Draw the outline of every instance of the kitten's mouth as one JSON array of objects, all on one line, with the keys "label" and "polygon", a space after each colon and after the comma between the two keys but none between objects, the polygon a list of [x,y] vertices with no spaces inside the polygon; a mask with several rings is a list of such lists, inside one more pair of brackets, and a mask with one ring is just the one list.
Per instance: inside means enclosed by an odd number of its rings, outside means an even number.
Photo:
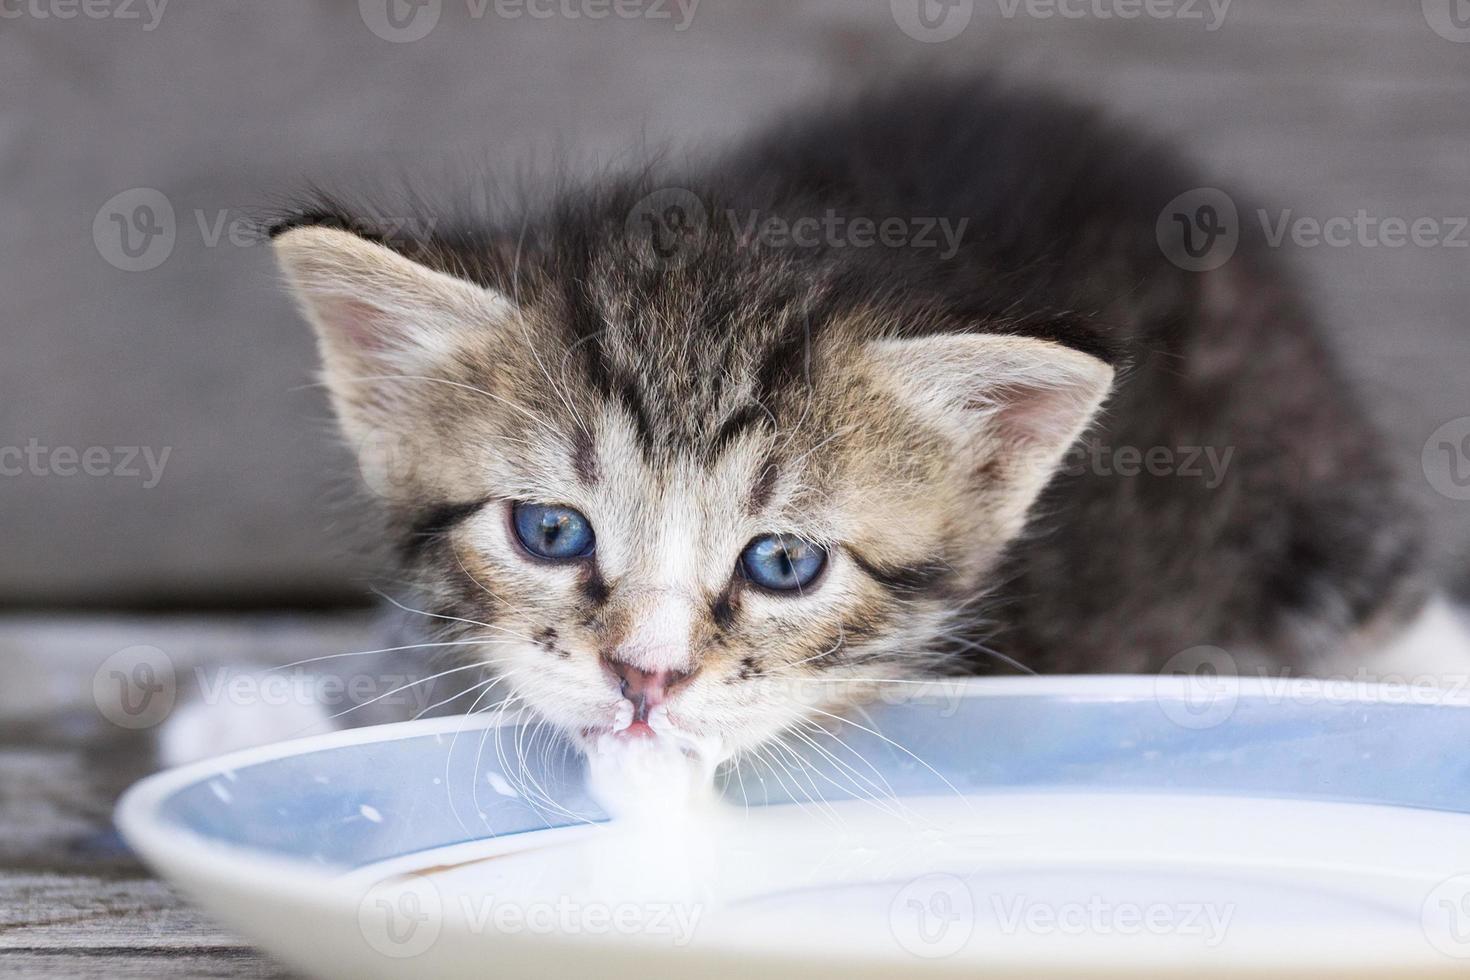
[{"label": "kitten's mouth", "polygon": [[657,733],[646,721],[636,720],[625,729],[614,733],[616,737],[633,739],[638,738],[657,738]]},{"label": "kitten's mouth", "polygon": [[582,738],[590,743],[594,743],[603,738],[607,737],[626,740],[643,739],[658,739],[658,734],[648,722],[641,720],[635,720],[624,727],[604,726],[589,727],[582,730]]},{"label": "kitten's mouth", "polygon": [[670,716],[667,706],[660,704],[651,708],[645,700],[635,704],[625,699],[617,706],[608,724],[586,728],[582,734],[593,741],[605,737],[610,737],[621,740],[646,739],[658,739],[661,735],[681,741],[685,736],[678,728]]},{"label": "kitten's mouth", "polygon": [[691,758],[721,758],[721,740],[712,736],[701,736],[680,727],[670,715],[666,705],[661,705],[645,715],[633,712],[631,705],[624,701],[608,723],[584,727],[581,732],[584,747],[591,752],[615,751],[620,747],[664,747],[678,750]]}]

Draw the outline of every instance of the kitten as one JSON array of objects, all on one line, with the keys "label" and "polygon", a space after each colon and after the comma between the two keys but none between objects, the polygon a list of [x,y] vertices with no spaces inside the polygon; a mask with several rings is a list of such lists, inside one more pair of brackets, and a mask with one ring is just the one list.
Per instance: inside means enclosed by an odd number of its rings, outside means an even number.
[{"label": "kitten", "polygon": [[856,679],[908,678],[935,671],[1150,672],[1186,649],[1209,644],[1261,669],[1314,670],[1401,632],[1428,600],[1419,517],[1398,491],[1374,435],[1297,291],[1262,244],[1248,240],[1219,268],[1190,272],[1164,255],[1156,229],[1168,202],[1207,183],[1156,143],[1113,127],[1089,110],[985,81],[917,81],[780,124],[713,164],[643,172],[561,194],[551,205],[495,223],[424,212],[392,229],[323,199],[272,229],[282,271],[318,337],[327,385],[344,432],[395,524],[403,571],[437,640],[483,640],[460,648],[528,708],[587,746],[612,733],[659,733],[714,743],[723,756],[750,748],[799,719],[846,705]]}]

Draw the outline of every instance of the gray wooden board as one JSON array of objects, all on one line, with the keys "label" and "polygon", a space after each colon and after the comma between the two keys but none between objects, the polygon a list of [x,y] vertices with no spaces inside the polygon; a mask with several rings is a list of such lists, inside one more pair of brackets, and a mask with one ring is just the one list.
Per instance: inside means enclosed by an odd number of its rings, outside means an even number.
[{"label": "gray wooden board", "polygon": [[99,711],[92,695],[93,678],[107,658],[118,650],[145,644],[167,652],[184,677],[195,667],[210,669],[246,663],[269,665],[364,648],[373,631],[366,616],[321,617],[258,616],[226,618],[0,617],[0,706],[0,974],[9,977],[284,977],[286,973],[154,879],[127,849],[112,827],[111,812],[121,791],[156,768],[152,730],[131,731],[114,725]]}]

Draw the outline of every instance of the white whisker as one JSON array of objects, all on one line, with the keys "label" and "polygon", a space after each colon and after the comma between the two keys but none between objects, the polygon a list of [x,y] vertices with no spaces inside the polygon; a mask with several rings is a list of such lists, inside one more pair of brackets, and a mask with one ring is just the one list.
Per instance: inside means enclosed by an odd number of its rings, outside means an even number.
[{"label": "white whisker", "polygon": [[968,798],[962,793],[945,777],[931,765],[904,746],[875,730],[843,717],[820,709],[808,706],[809,710],[842,723],[850,725],[894,747],[917,762],[940,780],[944,785],[969,806]]}]

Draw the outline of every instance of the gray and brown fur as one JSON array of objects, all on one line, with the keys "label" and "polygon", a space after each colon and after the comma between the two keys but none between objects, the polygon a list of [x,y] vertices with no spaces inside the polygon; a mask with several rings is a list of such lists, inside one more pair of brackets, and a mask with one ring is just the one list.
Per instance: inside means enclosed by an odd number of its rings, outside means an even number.
[{"label": "gray and brown fur", "polygon": [[[654,651],[696,671],[679,696],[682,722],[742,747],[802,714],[780,682],[802,678],[902,677],[932,670],[986,672],[1010,658],[1040,672],[1150,671],[1188,647],[1210,644],[1298,666],[1422,602],[1419,523],[1395,489],[1373,434],[1299,296],[1270,256],[1247,240],[1224,268],[1199,274],[1174,267],[1159,250],[1154,224],[1168,200],[1205,183],[1161,147],[1109,125],[1088,110],[984,81],[916,82],[774,127],[716,165],[645,172],[562,194],[553,205],[493,223],[421,214],[422,236],[381,233],[340,203],[320,199],[274,229],[285,270],[322,335],[329,383],[346,431],[396,520],[405,575],[452,635],[486,637],[483,655],[540,714],[574,732],[618,699],[598,662],[608,649],[639,643],[650,617],[673,623],[682,649]],[[776,245],[745,237],[726,215],[794,218],[832,211],[850,217],[965,220],[966,233],[952,257],[925,246]],[[582,566],[546,568],[514,551],[505,510],[516,499],[578,506],[596,525],[599,552]],[[1218,486],[1174,475],[1121,477],[1057,468],[1078,436],[1111,447],[1212,447],[1232,454]],[[736,572],[738,552],[756,532],[795,531],[831,547],[832,565],[807,597],[763,595]],[[414,303],[432,306],[434,356],[380,339],[420,314]],[[696,197],[702,217],[639,210]],[[347,338],[334,324],[354,318],[367,327]]]}]

